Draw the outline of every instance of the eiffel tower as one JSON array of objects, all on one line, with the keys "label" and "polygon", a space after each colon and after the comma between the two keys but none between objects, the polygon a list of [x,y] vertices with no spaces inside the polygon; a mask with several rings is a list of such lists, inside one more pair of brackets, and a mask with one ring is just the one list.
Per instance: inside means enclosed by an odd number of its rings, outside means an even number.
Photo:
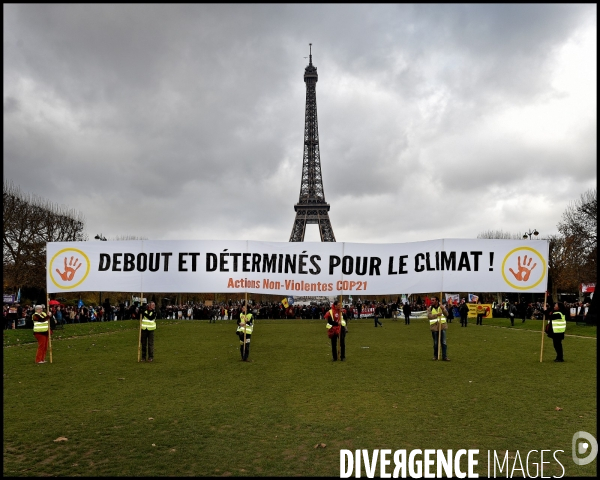
[{"label": "eiffel tower", "polygon": [[332,242],[336,241],[331,225],[328,212],[331,207],[325,200],[321,171],[316,96],[316,84],[318,80],[317,68],[312,63],[312,44],[310,44],[309,65],[305,68],[304,79],[306,86],[305,127],[304,132],[304,148],[302,174],[300,193],[298,203],[294,205],[296,215],[289,241],[294,242],[303,242],[307,224],[318,224],[322,242]]}]

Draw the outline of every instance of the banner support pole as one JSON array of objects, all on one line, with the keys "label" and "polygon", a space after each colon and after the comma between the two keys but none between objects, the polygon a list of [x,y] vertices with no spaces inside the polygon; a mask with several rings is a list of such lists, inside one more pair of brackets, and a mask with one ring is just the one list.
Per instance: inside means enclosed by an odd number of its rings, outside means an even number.
[{"label": "banner support pole", "polygon": [[542,363],[543,359],[544,336],[545,332],[545,314],[547,306],[547,294],[548,292],[546,290],[544,297],[544,305],[543,310],[544,310],[542,322],[542,335],[541,340],[540,359],[540,363]]},{"label": "banner support pole", "polygon": [[[437,358],[438,362],[440,360],[441,352],[441,345],[442,341],[441,337],[442,335],[441,322],[438,316],[438,347]],[[443,292],[440,292],[440,302],[439,300],[440,310],[442,307],[442,298]]]},{"label": "banner support pole", "polygon": [[339,299],[339,312],[340,332],[338,338],[338,347],[337,351],[338,357],[341,362],[341,340],[343,325],[342,326],[343,312],[343,305],[342,300],[343,294],[340,294]]},{"label": "banner support pole", "polygon": [[143,296],[143,292],[141,292],[140,295],[140,305],[139,326],[139,331],[138,348],[138,352],[137,361],[140,362],[141,360],[141,346],[142,326],[142,319],[141,304]]},{"label": "banner support pole", "polygon": [[246,355],[246,321],[248,313],[248,294],[246,290],[245,295],[245,302],[246,312],[244,315],[244,324],[243,347],[243,360]]},{"label": "banner support pole", "polygon": [[51,328],[50,311],[49,298],[49,294],[47,293],[46,297],[47,301],[46,304],[48,319],[48,337],[49,359],[51,365],[53,361],[52,342],[52,333]]}]

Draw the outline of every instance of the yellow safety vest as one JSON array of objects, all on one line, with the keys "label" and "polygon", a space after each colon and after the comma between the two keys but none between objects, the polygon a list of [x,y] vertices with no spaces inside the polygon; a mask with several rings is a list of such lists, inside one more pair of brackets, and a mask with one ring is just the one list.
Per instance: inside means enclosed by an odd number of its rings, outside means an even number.
[{"label": "yellow safety vest", "polygon": [[33,331],[36,333],[47,332],[49,329],[49,322],[47,318],[46,319],[47,315],[44,311],[39,314],[34,314],[34,316],[37,315],[45,319],[44,321],[34,321]]},{"label": "yellow safety vest", "polygon": [[[443,324],[446,323],[446,319],[441,308],[442,307],[436,308],[432,307],[431,311],[433,315],[437,316],[438,312],[438,310],[443,313],[441,317],[439,317],[439,322]],[[434,318],[436,319],[430,319],[430,325],[432,325],[438,322],[438,317]]]},{"label": "yellow safety vest", "polygon": [[555,314],[559,314],[561,318],[559,319],[552,319],[552,328],[554,333],[564,333],[566,329],[566,320],[564,314],[561,312],[553,312],[553,316]]},{"label": "yellow safety vest", "polygon": [[243,314],[245,313],[240,313],[240,320],[246,322],[245,326],[239,325],[237,331],[238,332],[244,333],[244,328],[245,330],[246,335],[252,334],[253,329],[253,325],[250,325],[247,323],[252,322],[253,316],[251,313]]},{"label": "yellow safety vest", "polygon": [[[340,310],[341,325],[345,327],[346,325],[346,324],[345,320],[341,311]],[[329,313],[332,320],[333,321],[335,321],[334,312],[333,314],[333,309],[330,309]],[[326,325],[327,330],[328,329],[329,329],[333,327],[334,326],[328,323]]]},{"label": "yellow safety vest", "polygon": [[142,314],[142,324],[141,328],[144,330],[155,330],[156,328],[156,322],[155,320],[151,320],[147,318],[146,317],[147,310],[145,310]]}]

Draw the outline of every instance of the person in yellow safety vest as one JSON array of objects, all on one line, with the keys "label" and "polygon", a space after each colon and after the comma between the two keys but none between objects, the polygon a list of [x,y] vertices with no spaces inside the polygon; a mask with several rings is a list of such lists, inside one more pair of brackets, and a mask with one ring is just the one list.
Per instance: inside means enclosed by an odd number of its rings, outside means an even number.
[{"label": "person in yellow safety vest", "polygon": [[333,362],[338,360],[337,347],[338,337],[340,341],[340,360],[345,362],[345,338],[347,331],[346,322],[343,315],[344,311],[340,308],[338,300],[333,302],[332,307],[324,316],[327,321],[326,327],[328,330],[328,335],[331,341]]},{"label": "person in yellow safety vest", "polygon": [[[250,349],[250,345],[251,337],[253,330],[253,317],[252,313],[247,313],[247,309],[246,305],[243,305],[242,310],[240,317],[237,322],[238,327],[236,333],[240,340],[240,353],[242,361],[249,361],[248,358]],[[245,348],[244,345],[244,339],[245,341]]]},{"label": "person in yellow safety vest", "polygon": [[438,340],[440,324],[441,324],[441,337],[442,361],[451,361],[447,356],[446,334],[447,326],[446,318],[448,313],[445,307],[439,304],[439,300],[436,296],[431,298],[431,303],[427,310],[427,314],[430,324],[430,329],[432,334],[434,355],[433,356],[433,360],[438,360]]},{"label": "person in yellow safety vest", "polygon": [[55,325],[50,325],[50,321],[54,320],[51,314],[48,314],[44,311],[45,305],[36,305],[34,314],[32,315],[33,325],[33,332],[38,342],[38,346],[35,361],[38,364],[46,363],[45,359],[48,347],[49,329]]},{"label": "person in yellow safety vest", "polygon": [[553,312],[550,316],[548,325],[546,329],[548,336],[553,339],[553,345],[556,352],[556,357],[555,362],[564,362],[563,353],[562,341],[564,338],[564,333],[566,329],[566,319],[564,313],[563,305],[559,303],[555,303]]},{"label": "person in yellow safety vest", "polygon": [[154,333],[156,329],[156,317],[155,304],[154,302],[150,302],[142,313],[141,318],[141,361],[146,362],[146,353],[148,353],[148,362],[153,362],[154,352]]}]

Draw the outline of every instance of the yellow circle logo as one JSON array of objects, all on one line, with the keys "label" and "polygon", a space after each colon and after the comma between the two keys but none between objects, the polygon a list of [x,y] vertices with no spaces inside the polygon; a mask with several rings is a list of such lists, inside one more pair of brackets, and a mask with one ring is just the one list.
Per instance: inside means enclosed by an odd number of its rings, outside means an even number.
[{"label": "yellow circle logo", "polygon": [[87,277],[89,273],[91,264],[89,259],[83,251],[73,248],[66,248],[56,253],[52,258],[49,265],[49,274],[52,281],[57,287],[66,290],[74,288],[81,284]]},{"label": "yellow circle logo", "polygon": [[507,254],[504,259],[502,265],[502,274],[506,283],[512,287],[519,290],[529,290],[539,285],[546,276],[547,267],[544,259],[542,255],[534,249],[529,247],[518,247]]}]

